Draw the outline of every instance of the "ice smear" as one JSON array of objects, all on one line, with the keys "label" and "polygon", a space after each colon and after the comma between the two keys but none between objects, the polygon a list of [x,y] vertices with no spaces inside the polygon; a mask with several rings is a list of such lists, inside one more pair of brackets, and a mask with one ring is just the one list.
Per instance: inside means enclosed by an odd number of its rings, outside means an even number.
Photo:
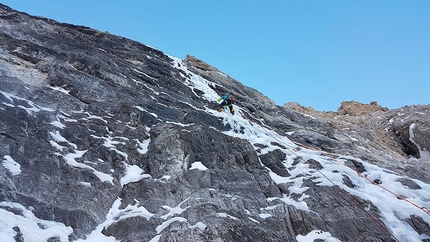
[{"label": "ice smear", "polygon": [[85,182],[80,182],[80,184],[87,187],[91,187],[91,183]]},{"label": "ice smear", "polygon": [[108,148],[116,148],[116,146],[114,145],[120,144],[125,145],[126,143],[122,141],[113,140],[115,139],[119,139],[122,137],[109,137],[111,136],[105,137],[101,137],[93,135],[90,136],[97,139],[103,139],[104,141],[103,147],[104,146]]},{"label": "ice smear", "polygon": [[213,89],[208,86],[210,85],[215,86],[215,84],[207,80],[200,76],[195,74],[187,69],[183,63],[179,58],[169,56],[173,59],[173,66],[178,69],[184,71],[187,75],[189,77],[185,83],[196,95],[197,96],[201,96],[194,92],[194,89],[197,89],[203,92],[203,99],[210,100],[208,101],[213,101],[217,100],[219,96]]},{"label": "ice smear", "polygon": [[[413,122],[409,127],[409,133],[410,135],[409,140],[418,148],[420,155],[420,159],[415,159],[423,162],[430,162],[430,152],[422,149],[418,143],[414,140],[415,136],[414,133],[414,129],[416,126],[415,122],[414,124]],[[415,158],[411,158],[411,160],[415,160],[413,159]]]},{"label": "ice smear", "polygon": [[249,217],[248,218],[248,219],[255,223],[259,224],[261,223],[253,218]]},{"label": "ice smear", "polygon": [[93,115],[88,112],[84,112],[84,115],[85,113],[88,117],[87,118],[83,118],[83,120],[94,119],[100,120],[104,122],[104,123],[108,123],[108,121],[107,121],[101,117],[99,116]]},{"label": "ice smear", "polygon": [[[62,119],[66,122],[71,122],[75,123],[79,122],[79,121],[75,119],[69,118],[70,116],[69,114],[62,112],[64,115],[58,115],[58,117]],[[67,115],[69,117],[66,117]],[[66,116],[64,116],[65,114]]]}]

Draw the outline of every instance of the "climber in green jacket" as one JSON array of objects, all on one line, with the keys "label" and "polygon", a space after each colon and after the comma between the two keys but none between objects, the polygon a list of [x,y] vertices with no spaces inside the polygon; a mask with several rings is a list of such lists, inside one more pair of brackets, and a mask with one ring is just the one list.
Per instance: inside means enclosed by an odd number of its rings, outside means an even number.
[{"label": "climber in green jacket", "polygon": [[219,105],[219,112],[223,112],[225,106],[228,106],[232,115],[234,115],[235,111],[232,104],[235,102],[235,98],[234,97],[230,98],[228,98],[228,94],[223,94],[222,96],[218,98],[218,102],[222,101]]}]

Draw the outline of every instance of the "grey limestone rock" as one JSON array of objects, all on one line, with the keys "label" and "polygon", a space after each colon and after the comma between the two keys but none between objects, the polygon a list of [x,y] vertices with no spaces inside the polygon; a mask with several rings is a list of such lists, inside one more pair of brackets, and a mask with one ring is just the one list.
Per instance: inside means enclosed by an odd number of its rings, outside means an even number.
[{"label": "grey limestone rock", "polygon": [[[378,225],[382,218],[377,206],[370,201],[347,193],[360,185],[350,171],[332,169],[328,176],[340,178],[337,185],[323,184],[319,173],[331,169],[327,157],[294,144],[291,140],[305,144],[322,151],[335,153],[355,171],[365,173],[370,171],[363,161],[387,164],[382,153],[389,153],[394,161],[390,166],[407,172],[411,177],[396,181],[416,192],[422,191],[429,173],[412,166],[401,166],[405,155],[420,157],[420,152],[429,151],[427,107],[410,107],[387,113],[378,125],[386,125],[394,141],[381,144],[373,131],[358,133],[351,128],[359,127],[359,123],[335,122],[324,117],[284,109],[254,89],[247,87],[199,59],[189,56],[181,61],[138,42],[82,26],[76,26],[18,12],[0,4],[0,160],[0,211],[13,217],[25,218],[32,213],[37,228],[46,232],[46,241],[71,241],[88,239],[91,233],[126,241],[297,241],[297,236],[304,236],[314,231],[324,231],[342,241],[393,241],[389,233]],[[228,92],[237,99],[237,114],[233,117],[215,112],[217,104],[205,94],[219,94]],[[402,221],[419,234],[430,237],[427,219],[415,214]],[[9,224],[4,229],[14,234],[12,238],[19,242],[32,235],[25,226]],[[66,235],[48,235],[48,227],[60,226]],[[196,74],[202,79],[206,90],[192,82]],[[371,220],[359,206],[368,208],[378,220]],[[396,147],[386,151],[380,147]]]}]

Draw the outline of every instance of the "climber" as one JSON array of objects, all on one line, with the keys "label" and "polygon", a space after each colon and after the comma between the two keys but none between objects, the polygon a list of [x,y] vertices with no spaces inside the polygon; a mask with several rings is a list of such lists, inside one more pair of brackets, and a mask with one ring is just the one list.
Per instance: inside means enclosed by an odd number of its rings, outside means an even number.
[{"label": "climber", "polygon": [[223,94],[222,96],[218,98],[218,102],[222,101],[219,105],[219,112],[223,112],[225,106],[228,106],[232,115],[234,115],[235,111],[232,104],[236,101],[235,100],[234,97],[230,98],[228,98],[228,94]]}]

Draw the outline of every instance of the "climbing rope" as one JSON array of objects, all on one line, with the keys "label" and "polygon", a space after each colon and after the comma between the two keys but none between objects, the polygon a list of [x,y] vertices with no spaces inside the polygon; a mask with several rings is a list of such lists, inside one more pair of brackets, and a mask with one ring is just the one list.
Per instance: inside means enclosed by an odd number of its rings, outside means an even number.
[{"label": "climbing rope", "polygon": [[[430,216],[430,209],[416,204],[404,197],[388,189],[375,181],[370,179],[361,173],[351,168],[344,163],[339,160],[326,152],[319,150],[309,146],[304,145],[298,142],[292,141],[287,139],[298,146],[302,147],[319,152],[323,155],[336,162],[354,171],[361,177],[367,180],[373,184],[392,194],[398,198],[407,202],[417,208],[424,211]],[[347,197],[354,203],[370,217],[380,226],[392,237],[396,240],[400,242],[400,240],[393,235],[393,233],[371,213],[362,206],[348,193],[336,184],[328,177],[321,171],[317,169],[314,169],[318,172],[337,188]],[[297,154],[293,149],[288,148],[289,144],[288,145],[284,142],[276,137],[276,136],[272,134],[273,130],[268,128],[263,125],[258,125],[269,132],[267,134],[282,144],[286,145],[286,149],[287,149],[298,158],[303,158]],[[250,119],[242,115],[246,119],[251,123],[254,123]],[[286,139],[283,136],[282,139]]]},{"label": "climbing rope", "polygon": [[430,211],[428,208],[420,206],[411,201],[405,197],[394,192],[385,187],[380,184],[369,178],[363,174],[351,168],[344,163],[339,160],[326,152],[319,150],[315,149],[315,148],[304,145],[294,141],[291,142],[295,143],[295,144],[305,148],[320,152],[323,155],[327,157],[341,165],[347,167],[355,172],[356,174],[372,183],[373,184],[390,193],[397,197],[399,199],[403,200],[407,202],[413,206],[425,212],[430,216]]},{"label": "climbing rope", "polygon": [[[392,191],[378,183],[373,180],[370,179],[361,173],[351,168],[336,158],[324,151],[319,150],[309,146],[302,144],[298,142],[287,139],[289,141],[297,145],[297,146],[316,151],[341,165],[346,167],[352,170],[357,173],[357,175],[367,180],[373,184],[388,192],[392,194],[398,198],[425,212],[430,216],[430,211],[427,207],[421,206],[418,205],[411,201],[405,197],[398,194]],[[274,135],[271,133],[276,132],[272,129],[267,127],[260,121],[261,124],[259,126],[269,132],[267,134],[276,140],[281,144],[284,144],[289,151],[297,157],[301,158],[296,152],[289,148],[292,146],[288,144],[278,138]],[[250,124],[255,123],[247,117],[245,115],[241,115],[241,117],[242,117],[250,122]],[[285,137],[281,137],[282,139],[286,139]],[[249,112],[248,115],[250,115]],[[279,136],[278,133],[277,136]]]},{"label": "climbing rope", "polygon": [[[359,208],[364,212],[373,220],[383,229],[393,238],[397,241],[400,242],[400,241],[384,224],[369,211],[368,211],[359,203],[347,192],[339,186],[335,184],[333,180],[332,180],[321,171],[319,169],[313,168],[315,170],[328,180],[335,187],[345,196],[350,200]],[[302,158],[296,152],[292,150],[287,147],[287,149],[297,157]],[[271,137],[284,144],[286,143],[284,143],[279,140],[275,137],[271,135]],[[291,141],[296,144],[298,143],[293,141]]]},{"label": "climbing rope", "polygon": [[[319,152],[323,155],[343,166],[347,167],[355,172],[361,177],[367,180],[373,184],[390,193],[397,197],[399,199],[403,200],[407,202],[413,206],[425,212],[430,216],[430,209],[416,204],[403,196],[400,195],[392,191],[371,179],[367,177],[363,174],[355,170],[348,166],[347,165],[331,155],[324,151],[319,150],[309,146],[302,144],[298,142],[287,139],[291,142],[301,147]],[[283,144],[287,146],[286,148],[293,154],[298,157],[300,157],[298,154],[288,147],[288,146],[292,147],[291,146],[282,141],[273,135],[272,134],[274,131],[262,125],[259,126],[266,130],[267,130],[269,135],[276,140]],[[252,122],[251,120],[246,117],[243,117],[246,119],[250,122]],[[280,138],[285,139],[285,136]]]},{"label": "climbing rope", "polygon": [[392,237],[397,241],[400,242],[400,241],[386,226],[369,211],[368,211],[347,192],[343,189],[337,185],[328,177],[322,172],[320,170],[316,169],[314,169],[318,172],[323,176],[339,190],[342,194],[348,198],[358,207],[364,212],[381,227]]}]

